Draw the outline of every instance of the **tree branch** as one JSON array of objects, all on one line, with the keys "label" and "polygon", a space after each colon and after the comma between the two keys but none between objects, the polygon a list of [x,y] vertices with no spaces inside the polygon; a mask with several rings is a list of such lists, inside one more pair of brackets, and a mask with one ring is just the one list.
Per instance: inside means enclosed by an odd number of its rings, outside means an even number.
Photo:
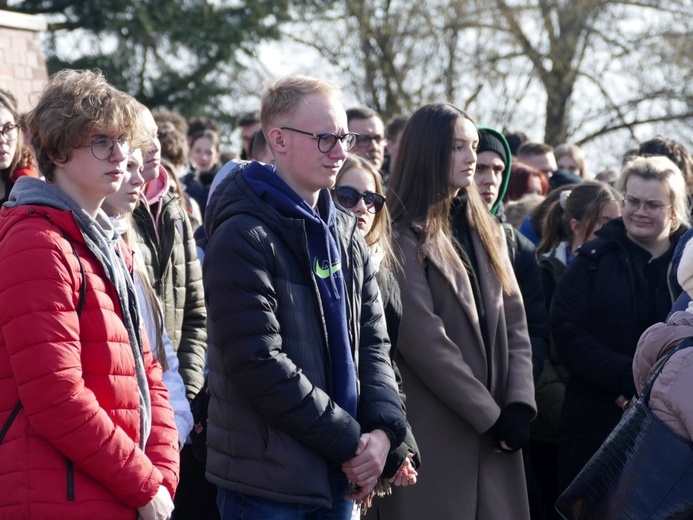
[{"label": "tree branch", "polygon": [[624,122],[612,125],[605,125],[597,131],[587,135],[574,143],[581,146],[599,137],[618,130],[629,129],[632,136],[632,129],[638,126],[649,124],[676,121],[686,121],[693,118],[693,110],[680,114],[667,114],[662,116],[639,119],[635,119],[629,122]]}]

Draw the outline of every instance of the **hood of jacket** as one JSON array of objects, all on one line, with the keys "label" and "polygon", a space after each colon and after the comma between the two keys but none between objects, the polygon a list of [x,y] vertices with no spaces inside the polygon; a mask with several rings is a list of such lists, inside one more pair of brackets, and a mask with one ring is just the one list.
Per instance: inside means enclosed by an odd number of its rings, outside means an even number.
[{"label": "hood of jacket", "polygon": [[498,192],[498,196],[490,210],[491,214],[496,215],[502,205],[502,202],[507,190],[511,173],[512,165],[512,156],[510,148],[503,134],[497,130],[493,128],[481,125],[477,125],[477,129],[491,134],[497,138],[502,144],[505,149],[507,159],[503,173],[503,177]]},{"label": "hood of jacket", "polygon": [[[205,214],[205,221],[204,225],[207,237],[211,238],[214,233],[225,221],[238,214],[244,214],[260,218],[264,222],[274,228],[280,229],[287,226],[294,227],[303,225],[302,221],[283,217],[277,209],[266,204],[261,195],[255,193],[242,174],[245,168],[237,168],[232,171],[216,189],[208,204]],[[251,162],[246,167],[263,168],[274,173],[274,166]]]},{"label": "hood of jacket", "polygon": [[81,233],[100,244],[109,243],[116,237],[111,222],[105,213],[100,209],[94,219],[70,197],[52,184],[33,177],[24,176],[18,179],[11,192],[8,201],[3,204],[4,208],[13,209],[22,206],[42,206],[41,213],[48,216],[65,232],[74,240],[84,241]]},{"label": "hood of jacket", "polygon": [[[629,241],[635,244],[627,238],[627,232],[622,217],[618,217],[611,220],[595,232],[596,238],[584,243],[578,250],[580,254],[588,254],[591,256],[596,257],[606,250],[611,248],[619,244],[624,245]],[[676,244],[679,240],[686,232],[688,228],[684,226],[680,226],[676,231],[672,232],[669,238],[672,243]]]},{"label": "hood of jacket", "polygon": [[147,183],[145,190],[143,192],[147,204],[151,206],[153,204],[160,201],[169,190],[169,174],[163,166],[159,166],[159,172],[156,178]]},{"label": "hood of jacket", "polygon": [[577,248],[576,255],[587,256],[594,259],[598,258],[605,252],[617,248],[625,248],[628,240],[626,229],[621,217],[610,220],[595,233],[595,238],[584,243]]}]

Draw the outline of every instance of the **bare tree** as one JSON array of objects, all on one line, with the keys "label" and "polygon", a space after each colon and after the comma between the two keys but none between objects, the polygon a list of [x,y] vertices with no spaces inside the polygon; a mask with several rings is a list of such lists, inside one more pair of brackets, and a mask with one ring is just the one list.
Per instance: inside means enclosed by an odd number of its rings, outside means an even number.
[{"label": "bare tree", "polygon": [[502,127],[524,130],[551,144],[570,141],[583,145],[606,142],[615,138],[620,142],[637,141],[643,132],[676,131],[678,138],[690,143],[691,132],[687,127],[693,115],[689,44],[693,11],[691,0],[537,0],[531,3],[519,0],[470,1],[458,0],[343,0],[332,7],[330,19],[303,17],[300,31],[292,31],[293,38],[320,51],[360,100],[388,117],[396,113],[411,111],[427,101],[450,101],[470,110],[480,121]]},{"label": "bare tree", "polygon": [[[503,29],[511,36],[514,45],[532,65],[532,75],[539,79],[546,94],[545,125],[545,141],[555,145],[570,139],[584,143],[614,131],[626,130],[633,134],[635,128],[641,125],[672,121],[687,121],[693,116],[693,112],[685,105],[672,105],[671,101],[691,98],[688,85],[683,79],[691,68],[676,66],[678,59],[670,46],[664,46],[660,43],[673,36],[670,28],[679,26],[687,32],[679,21],[686,25],[693,11],[687,2],[668,1],[618,2],[602,0],[576,0],[570,1],[540,0],[532,9],[512,7],[503,0],[496,0],[496,5],[504,23]],[[536,19],[533,26],[524,20],[529,10]],[[540,38],[530,36],[528,27],[533,27]],[[684,51],[682,44],[678,52]]]},{"label": "bare tree", "polygon": [[447,0],[416,1],[396,0],[346,0],[335,4],[329,13],[321,12],[316,16],[306,16],[304,11],[286,33],[286,37],[319,51],[331,66],[340,72],[340,79],[363,103],[377,110],[386,118],[395,114],[409,112],[431,99],[454,100],[457,86],[454,77],[459,35],[465,26],[459,24],[468,18],[461,15],[465,0],[457,0],[452,4]]}]

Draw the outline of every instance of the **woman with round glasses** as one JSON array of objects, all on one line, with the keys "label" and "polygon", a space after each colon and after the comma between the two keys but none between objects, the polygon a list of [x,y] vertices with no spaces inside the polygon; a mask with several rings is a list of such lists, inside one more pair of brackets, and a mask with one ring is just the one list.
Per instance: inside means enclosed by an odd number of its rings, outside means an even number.
[{"label": "woman with round glasses", "polygon": [[535,413],[531,350],[522,300],[507,253],[504,234],[487,209],[473,181],[479,135],[472,117],[451,104],[430,104],[413,113],[404,130],[396,168],[391,173],[387,203],[395,225],[397,247],[401,255],[401,269],[397,270],[403,308],[395,359],[401,371],[407,398],[407,415],[423,457],[417,485],[380,502],[380,519],[471,518],[485,520],[530,518],[521,449],[529,439],[529,424]]},{"label": "woman with round glasses", "polygon": [[689,225],[689,212],[684,178],[677,166],[665,157],[638,157],[625,164],[619,185],[623,196],[623,217],[610,220],[595,233],[596,238],[583,244],[574,260],[559,281],[554,294],[551,318],[551,327],[556,348],[569,372],[561,419],[559,450],[559,488],[567,486],[602,443],[622,416],[622,405],[636,393],[632,372],[633,356],[640,336],[646,328],[655,323],[664,321],[673,304],[667,277],[673,252],[679,238]]},{"label": "woman with round glasses", "polygon": [[[333,200],[354,214],[358,219],[358,226],[364,237],[371,253],[371,257],[377,269],[376,275],[386,319],[389,338],[392,345],[390,355],[398,384],[401,398],[405,402],[401,375],[394,361],[402,312],[399,286],[393,274],[393,269],[397,262],[394,256],[391,243],[391,227],[389,214],[384,204],[386,199],[383,193],[383,183],[380,174],[371,162],[357,155],[349,154],[343,164],[337,176],[335,185],[332,189]],[[417,480],[416,468],[420,466],[419,451],[410,427],[408,427],[404,442],[390,451],[381,477],[378,494],[383,495],[391,484],[398,486],[407,486],[415,484]],[[370,508],[366,518],[377,518],[380,500],[376,501]]]},{"label": "woman with round glasses", "polygon": [[6,201],[15,182],[21,176],[27,176],[37,177],[34,157],[29,147],[25,146],[23,136],[19,122],[19,116],[15,99],[9,92],[0,89],[0,205]]}]

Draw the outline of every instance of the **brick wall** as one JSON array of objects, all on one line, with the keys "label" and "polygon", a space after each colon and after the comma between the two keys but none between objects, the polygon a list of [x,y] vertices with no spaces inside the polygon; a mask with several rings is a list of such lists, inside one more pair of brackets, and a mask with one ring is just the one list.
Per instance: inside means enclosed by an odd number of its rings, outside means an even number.
[{"label": "brick wall", "polygon": [[0,10],[0,87],[11,92],[17,99],[20,112],[27,112],[32,106],[32,100],[36,100],[37,96],[43,88],[48,78],[47,68],[44,60],[40,38],[40,33],[46,29],[46,22],[42,17],[21,14]]}]

